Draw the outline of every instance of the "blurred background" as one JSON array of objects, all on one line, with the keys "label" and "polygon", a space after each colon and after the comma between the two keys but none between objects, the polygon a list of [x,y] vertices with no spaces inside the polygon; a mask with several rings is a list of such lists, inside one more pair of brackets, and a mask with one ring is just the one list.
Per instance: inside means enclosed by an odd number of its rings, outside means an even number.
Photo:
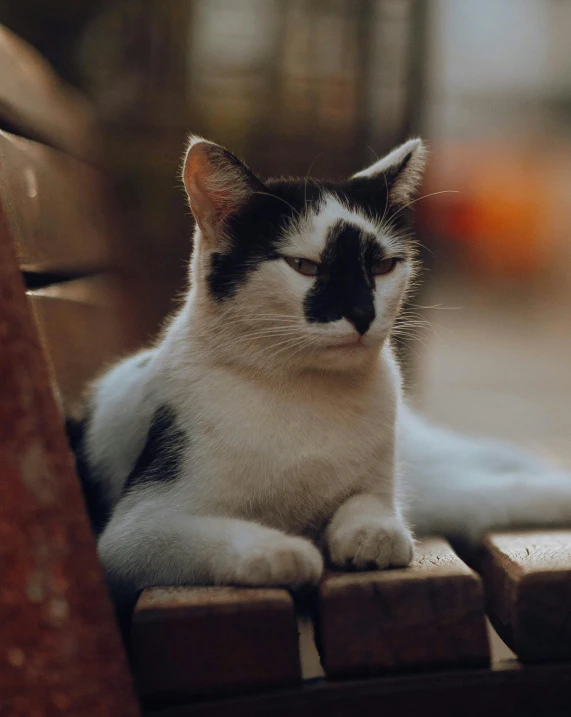
[{"label": "blurred background", "polygon": [[[150,0],[0,1],[0,129],[46,143],[101,170],[107,184],[106,201],[122,240],[124,260],[138,276],[137,308],[143,319],[142,339],[153,336],[184,285],[192,228],[177,174],[185,136],[190,130],[228,146],[260,173],[340,177],[350,174],[411,135],[420,134],[430,140],[432,156],[416,214],[424,264],[421,288],[411,302],[412,326],[402,329],[402,351],[412,399],[430,416],[461,429],[508,438],[571,465],[571,42],[571,3],[560,0]],[[50,87],[41,104],[46,82],[32,83],[30,67],[40,68]]]}]

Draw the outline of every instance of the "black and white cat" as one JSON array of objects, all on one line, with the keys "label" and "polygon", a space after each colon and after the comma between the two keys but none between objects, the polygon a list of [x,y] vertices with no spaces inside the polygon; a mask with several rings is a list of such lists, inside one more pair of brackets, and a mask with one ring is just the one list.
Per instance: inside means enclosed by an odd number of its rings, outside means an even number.
[{"label": "black and white cat", "polygon": [[319,581],[325,558],[335,565],[357,568],[407,566],[413,556],[414,534],[437,533],[474,541],[488,528],[571,524],[571,478],[514,449],[495,442],[474,441],[426,424],[403,404],[400,372],[391,347],[391,331],[414,270],[414,242],[408,227],[407,208],[415,197],[426,154],[421,140],[412,139],[343,183],[284,180],[261,181],[227,150],[199,138],[190,139],[182,175],[196,223],[188,296],[155,347],[122,361],[97,382],[90,397],[83,451],[92,492],[97,494],[104,510],[98,547],[113,590],[131,594],[146,586],[196,583],[295,586]]}]

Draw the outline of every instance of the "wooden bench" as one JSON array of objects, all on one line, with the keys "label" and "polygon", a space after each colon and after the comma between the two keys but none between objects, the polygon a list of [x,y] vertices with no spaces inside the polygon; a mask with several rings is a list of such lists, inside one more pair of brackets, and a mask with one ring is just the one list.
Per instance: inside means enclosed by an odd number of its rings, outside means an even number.
[{"label": "wooden bench", "polygon": [[[298,640],[294,603],[285,591],[204,588],[148,589],[140,598],[134,618],[133,635],[134,670],[148,714],[160,717],[222,715],[395,715],[399,717],[475,715],[569,715],[571,663],[559,661],[571,655],[571,531],[488,535],[479,556],[482,578],[472,571],[442,538],[421,540],[413,565],[409,569],[361,573],[329,573],[310,600],[323,672],[317,679],[303,680],[297,652],[291,648]],[[489,647],[486,611],[518,657],[498,660]],[[302,664],[309,644],[302,640]]]},{"label": "wooden bench", "polygon": [[[571,530],[488,535],[474,560],[479,576],[440,537],[421,540],[413,566],[405,570],[326,575],[317,591],[296,597],[283,590],[194,587],[148,589],[141,595],[133,619],[130,651],[137,692],[145,714],[153,716],[314,717],[421,716],[570,715],[571,707],[571,608]],[[120,241],[101,185],[103,178],[90,166],[41,144],[0,132],[0,481],[0,550],[2,569],[0,588],[0,715],[40,715],[125,716],[141,714],[112,612],[57,405],[74,405],[84,386],[104,364],[138,343],[137,314],[129,298],[129,280],[120,268]],[[486,614],[517,657],[498,661],[490,650]]]},{"label": "wooden bench", "polygon": [[[103,285],[114,280],[108,234],[100,232],[90,220],[99,211],[92,170],[50,148],[0,132],[0,563],[3,569],[0,584],[0,715],[134,715],[138,713],[128,669],[87,519],[81,491],[63,429],[62,405],[71,405],[94,373],[131,343],[123,287],[104,292]],[[26,294],[26,281],[34,285],[69,276],[77,277],[72,281],[59,281]],[[109,269],[95,279],[89,274]],[[67,204],[81,193],[81,202]]]}]

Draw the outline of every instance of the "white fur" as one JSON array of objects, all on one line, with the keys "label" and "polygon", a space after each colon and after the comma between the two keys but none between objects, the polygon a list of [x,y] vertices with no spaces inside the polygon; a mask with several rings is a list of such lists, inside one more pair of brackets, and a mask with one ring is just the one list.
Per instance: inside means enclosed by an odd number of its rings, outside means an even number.
[{"label": "white fur", "polygon": [[376,222],[356,211],[352,211],[331,194],[326,194],[319,212],[301,217],[295,226],[295,231],[287,234],[288,242],[287,246],[293,256],[298,255],[315,261],[319,261],[319,256],[325,244],[327,233],[336,222],[341,221],[354,225],[368,233],[379,237],[388,254],[396,254],[402,246],[402,242],[382,221]]},{"label": "white fur", "polygon": [[[295,273],[284,261],[263,262],[234,297],[217,304],[210,299],[206,279],[212,247],[198,230],[191,268],[191,289],[184,304],[155,348],[124,361],[107,373],[95,386],[87,444],[89,461],[100,468],[115,510],[98,543],[102,559],[115,589],[136,590],[152,584],[211,583],[296,586],[318,581],[323,567],[322,552],[338,565],[406,566],[412,558],[413,542],[405,512],[419,533],[437,532],[473,540],[491,527],[571,523],[571,479],[546,470],[542,464],[503,447],[474,442],[426,424],[403,406],[400,373],[390,345],[389,335],[412,269],[407,261],[400,262],[391,274],[377,278],[375,297],[376,319],[361,340],[347,320],[309,326],[303,317],[302,299],[312,278]],[[178,480],[150,483],[123,494],[123,486],[144,444],[154,411],[164,403],[172,407],[190,439]],[[398,241],[382,228],[328,197],[314,215],[307,215],[288,229],[288,249],[304,257],[318,256],[325,244],[326,229],[341,218],[373,233],[388,253],[399,250]],[[397,152],[393,160],[399,162],[411,148]]]},{"label": "white fur", "polygon": [[[354,559],[357,566],[364,560],[359,547],[366,531],[379,546],[367,555],[380,566],[408,564],[413,546],[395,499],[393,437],[399,373],[388,345],[384,348],[374,373],[340,380],[334,375],[317,373],[291,380],[284,376],[269,381],[238,366],[218,365],[209,345],[204,346],[192,324],[193,303],[191,299],[175,320],[145,369],[121,364],[101,379],[94,397],[94,409],[88,446],[106,445],[97,458],[115,479],[117,496],[142,446],[153,410],[162,402],[174,406],[194,445],[182,469],[184,480],[139,489],[121,500],[98,545],[110,577],[120,576],[139,587],[155,583],[203,582],[295,585],[318,580],[323,565],[318,551],[307,539],[285,535],[309,536],[321,544],[323,528],[348,497],[360,494],[362,503],[380,506],[371,516],[354,514],[347,506],[329,525],[328,536],[333,545],[332,558],[340,563]],[[133,391],[133,381],[125,381],[125,373],[139,374],[141,389]],[[391,553],[390,542],[394,535],[397,545]],[[355,531],[347,531],[348,524],[355,524]]]},{"label": "white fur", "polygon": [[508,444],[491,439],[475,439],[429,424],[409,409],[404,409],[398,427],[398,444],[408,497],[408,515],[418,535],[438,533],[473,544],[487,531],[495,529],[565,526],[571,526],[571,475],[553,468],[536,457]]},{"label": "white fur", "polygon": [[390,197],[392,202],[404,204],[409,202],[420,184],[427,154],[426,148],[421,139],[415,138],[404,143],[365,169],[355,174],[353,178],[371,178],[381,175],[392,167],[399,164],[410,154],[411,158],[395,183],[390,187]]}]

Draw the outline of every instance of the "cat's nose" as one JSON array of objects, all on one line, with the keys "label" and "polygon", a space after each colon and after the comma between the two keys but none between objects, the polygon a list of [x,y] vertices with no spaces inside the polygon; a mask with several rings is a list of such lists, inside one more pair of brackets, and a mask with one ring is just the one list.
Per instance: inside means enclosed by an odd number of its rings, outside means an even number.
[{"label": "cat's nose", "polygon": [[363,335],[367,332],[375,318],[375,308],[371,303],[366,305],[353,307],[350,311],[345,314],[345,318],[354,326],[360,335]]}]

